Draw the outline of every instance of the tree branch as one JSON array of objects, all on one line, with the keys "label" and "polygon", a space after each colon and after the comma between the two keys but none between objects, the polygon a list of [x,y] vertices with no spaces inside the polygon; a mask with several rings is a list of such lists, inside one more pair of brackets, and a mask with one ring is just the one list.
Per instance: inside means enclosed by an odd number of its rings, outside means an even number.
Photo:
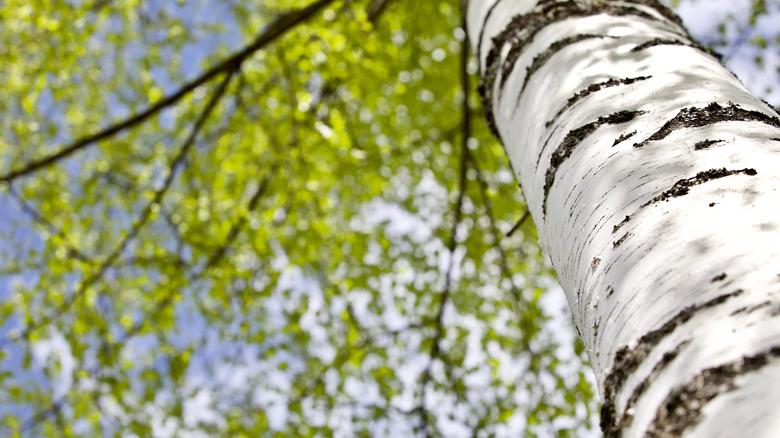
[{"label": "tree branch", "polygon": [[506,234],[507,237],[511,237],[523,224],[530,216],[530,211],[526,208],[525,212],[521,218]]},{"label": "tree branch", "polygon": [[20,177],[28,175],[38,170],[52,165],[72,154],[126,129],[137,125],[165,108],[174,104],[198,87],[206,83],[221,73],[237,69],[244,60],[294,27],[309,18],[334,0],[318,0],[306,7],[281,16],[261,33],[254,41],[243,49],[230,56],[219,64],[209,69],[200,76],[184,85],[177,91],[163,98],[143,111],[94,134],[79,139],[55,153],[28,163],[23,167],[11,171],[4,175],[0,175],[0,182],[11,182]]},{"label": "tree branch", "polygon": [[[202,269],[201,274],[217,264],[225,255],[229,246],[231,246],[248,221],[248,216],[242,216],[230,229],[224,242],[217,250],[213,252]],[[259,201],[266,191],[275,172],[275,166],[264,179],[250,200],[247,206],[247,212],[253,211],[256,207]]]},{"label": "tree branch", "polygon": [[[193,280],[202,275],[223,257],[228,247],[232,243],[248,221],[246,217],[242,217],[231,227],[225,240],[218,250],[213,252],[202,269],[192,274],[189,279]],[[145,322],[154,321],[154,318],[143,318],[135,324],[117,341],[111,344],[105,344],[103,350],[105,354],[117,354],[117,350],[121,349],[134,337],[141,331]],[[66,396],[52,402],[48,408],[37,413],[25,423],[22,430],[29,430],[55,412],[61,408]],[[249,212],[254,210],[268,187],[272,174],[269,174],[263,181],[248,203],[247,210]],[[157,313],[170,304],[173,298],[174,293],[168,293],[155,304],[153,313]],[[87,375],[93,375],[99,372],[99,368],[93,368]]]},{"label": "tree branch", "polygon": [[89,264],[93,263],[91,259],[77,248],[70,240],[63,230],[56,226],[26,201],[22,195],[16,190],[12,184],[8,184],[8,191],[11,198],[15,200],[17,204],[23,212],[29,216],[32,220],[49,229],[51,233],[61,238],[69,256],[71,256],[82,262]]},{"label": "tree branch", "polygon": [[190,150],[207,119],[224,93],[236,69],[235,68],[228,71],[225,77],[213,94],[196,122],[193,126],[189,136],[180,148],[177,155],[171,164],[169,172],[161,188],[156,191],[154,196],[145,206],[141,214],[121,241],[100,265],[96,271],[84,280],[76,291],[56,309],[48,315],[28,326],[19,337],[24,339],[33,332],[47,325],[61,316],[70,309],[75,302],[82,297],[93,284],[102,278],[106,271],[112,266],[129,244],[138,234],[148,221],[155,205],[160,205],[175,177],[178,169],[183,163],[188,151]]},{"label": "tree branch", "polygon": [[392,0],[374,0],[369,8],[368,7],[367,13],[369,22],[376,24],[380,16],[391,1]]},{"label": "tree branch", "polygon": [[[452,274],[454,267],[455,250],[457,242],[457,228],[461,221],[463,201],[467,186],[467,172],[470,155],[468,145],[471,134],[471,120],[468,99],[470,92],[470,79],[467,69],[469,57],[468,42],[465,38],[461,45],[460,67],[463,98],[461,108],[462,115],[461,130],[461,155],[460,160],[461,164],[458,187],[459,192],[455,207],[455,217],[448,247],[449,257],[444,286],[436,319],[436,325],[430,360],[423,374],[421,385],[420,404],[420,418],[425,436],[429,436],[427,414],[425,404],[428,384],[431,379],[431,370],[433,363],[441,354],[440,342],[444,332],[444,326],[443,317],[445,308],[450,296],[452,283]],[[463,25],[465,30],[465,14],[463,14]]]}]

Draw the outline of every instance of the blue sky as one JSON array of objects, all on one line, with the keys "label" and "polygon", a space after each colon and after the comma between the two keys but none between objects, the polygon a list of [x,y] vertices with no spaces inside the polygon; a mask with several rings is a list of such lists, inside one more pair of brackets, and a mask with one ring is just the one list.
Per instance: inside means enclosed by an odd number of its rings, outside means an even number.
[{"label": "blue sky", "polygon": [[[183,422],[188,426],[222,421],[213,408],[214,400],[229,390],[240,390],[243,382],[256,378],[270,379],[278,384],[278,392],[258,392],[254,396],[274,413],[275,422],[284,422],[287,402],[278,395],[290,389],[291,377],[281,370],[283,364],[293,370],[302,366],[293,356],[277,356],[274,361],[262,362],[251,360],[242,361],[242,367],[226,364],[215,370],[207,365],[218,358],[240,353],[256,359],[258,354],[249,350],[262,348],[256,345],[234,345],[215,338],[193,304],[185,300],[177,309],[181,342],[188,343],[199,337],[207,340],[187,372],[187,389],[191,395],[185,404]],[[727,28],[727,40],[746,41],[757,35],[766,34],[770,40],[775,38],[780,6],[771,2],[772,15],[761,18],[752,32],[742,32],[738,23],[745,23],[751,0],[681,0],[679,11],[690,30],[706,42],[712,41],[722,16],[734,16]],[[64,394],[72,381],[69,371],[75,366],[67,344],[59,333],[54,332],[37,344],[33,351],[33,359],[40,364],[38,370],[21,371],[21,350],[11,348],[8,357],[0,365],[0,371],[10,371],[18,379],[49,388],[56,394]],[[722,49],[729,66],[753,92],[776,105],[780,104],[780,90],[777,71],[780,61],[777,51],[764,53],[764,67],[757,67],[754,60],[758,53],[754,47],[741,43]],[[14,257],[14,252],[24,247],[43,247],[38,233],[13,199],[4,190],[0,195],[0,270]],[[423,240],[432,234],[437,218],[411,215],[400,207],[377,201],[366,206],[362,219],[368,227],[385,227],[388,235]],[[182,75],[189,80],[203,69],[203,60],[221,45],[231,50],[241,47],[243,40],[237,26],[226,25],[223,33],[215,38],[212,34],[204,35],[181,52]],[[544,283],[552,292],[545,295],[544,305],[552,319],[546,326],[561,345],[560,359],[575,365],[578,361],[572,347],[573,334],[563,293],[547,278]],[[201,0],[183,7],[169,6],[186,23],[229,23],[233,19],[226,4]],[[284,273],[279,290],[293,294],[322,294],[316,279],[307,277],[299,268],[288,264],[281,250],[278,254],[280,271]],[[25,275],[0,275],[0,301],[9,299],[14,285],[19,282],[35,283],[35,271],[31,270]],[[158,342],[153,336],[135,339],[127,349],[142,360],[154,360],[153,354]],[[268,322],[284,327],[284,301],[277,297],[268,301]],[[60,357],[62,380],[48,381],[42,371],[47,358]],[[153,76],[165,93],[175,89],[178,85],[160,70]],[[373,393],[354,381],[345,387],[359,397],[371,398]],[[410,358],[408,376],[417,376],[424,363],[421,358]],[[166,432],[174,429],[168,419],[156,418],[159,436],[167,436]],[[20,406],[0,405],[0,415],[11,410],[24,417],[32,414]],[[0,337],[5,337],[14,321],[9,320],[0,325]],[[391,325],[401,327],[408,322],[387,314]],[[159,0],[148,2],[146,7],[152,12],[164,3]],[[166,404],[168,395],[162,390],[159,403]],[[324,347],[318,354],[327,356],[335,354]],[[422,191],[441,192],[435,187],[421,187]],[[118,108],[114,117],[128,111],[123,108]],[[281,340],[270,340],[264,349]],[[441,193],[433,193],[433,198],[442,197]]]}]

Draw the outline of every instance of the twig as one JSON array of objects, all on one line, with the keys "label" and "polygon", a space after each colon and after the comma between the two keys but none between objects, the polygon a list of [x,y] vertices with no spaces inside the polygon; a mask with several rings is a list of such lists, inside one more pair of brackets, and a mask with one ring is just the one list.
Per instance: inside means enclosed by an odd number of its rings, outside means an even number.
[{"label": "twig", "polygon": [[94,273],[85,279],[74,293],[56,309],[48,315],[28,326],[18,338],[25,338],[33,332],[47,325],[60,317],[71,308],[74,303],[83,296],[94,283],[101,279],[107,270],[112,266],[129,244],[138,234],[148,221],[155,205],[159,206],[176,175],[178,168],[182,165],[187,154],[196,140],[197,136],[214,108],[224,93],[236,69],[231,69],[212,96],[193,127],[186,141],[182,144],[176,157],[171,164],[169,172],[161,188],[156,191],[154,196],[145,206],[141,214],[124,237],[109,255],[105,259]]},{"label": "twig", "polygon": [[69,255],[87,264],[91,264],[92,260],[71,243],[68,237],[63,230],[56,226],[27,202],[21,194],[16,190],[12,184],[8,184],[8,191],[12,199],[16,201],[22,211],[30,217],[34,221],[49,229],[51,233],[58,236],[62,239],[63,243],[67,250]]},{"label": "twig", "polygon": [[380,15],[384,12],[385,9],[392,0],[374,0],[369,8],[368,7],[367,13],[368,17],[368,21],[375,24],[378,20]]},{"label": "twig", "polygon": [[[191,281],[202,275],[209,269],[215,265],[224,255],[228,246],[232,243],[248,221],[245,217],[241,217],[231,228],[226,239],[221,247],[212,254],[203,268],[190,276],[189,280]],[[106,355],[113,354],[118,350],[124,347],[128,341],[137,335],[143,327],[144,323],[155,318],[144,318],[139,321],[130,328],[119,340],[112,344],[105,344],[103,353]],[[52,402],[49,407],[37,413],[27,421],[23,427],[23,431],[29,430],[53,413],[60,409],[65,400],[66,395]],[[250,200],[247,207],[248,212],[254,210],[259,202],[259,200],[265,192],[271,179],[272,174],[265,178],[263,182]],[[158,312],[169,305],[174,297],[174,293],[167,293],[162,299],[157,302],[152,313]],[[89,375],[97,374],[99,370],[96,368],[87,373]]]},{"label": "twig", "polygon": [[[247,216],[242,216],[230,229],[225,240],[221,246],[210,256],[200,274],[202,275],[207,270],[216,265],[224,256],[229,246],[231,246],[248,221]],[[272,168],[272,171],[266,176],[250,200],[247,206],[247,212],[253,211],[261,198],[265,193],[275,172],[275,168]]]},{"label": "twig", "polygon": [[135,126],[165,108],[175,103],[198,87],[204,84],[221,73],[236,69],[246,59],[254,53],[282,35],[288,30],[307,19],[334,0],[319,0],[304,8],[288,13],[280,17],[265,30],[250,44],[240,51],[230,56],[217,65],[209,69],[200,76],[184,85],[177,91],[165,97],[145,110],[105,129],[77,140],[73,143],[50,155],[30,162],[22,167],[0,176],[0,182],[11,182],[18,178],[54,164],[72,154],[128,128]]},{"label": "twig", "polygon": [[[452,284],[452,276],[455,260],[455,250],[457,242],[457,229],[461,221],[463,201],[467,186],[467,171],[470,157],[468,145],[471,134],[471,122],[468,98],[470,91],[470,80],[467,68],[469,52],[466,39],[462,43],[460,62],[462,93],[463,91],[461,133],[461,164],[458,188],[459,192],[455,207],[455,217],[448,247],[449,257],[444,286],[436,319],[436,326],[433,343],[431,350],[430,359],[422,377],[419,412],[423,431],[429,437],[426,403],[427,386],[431,379],[431,370],[433,363],[441,354],[440,342],[444,332],[444,324],[443,317],[445,308],[450,296]],[[465,14],[462,25],[465,30]]]},{"label": "twig", "polygon": [[507,237],[511,237],[522,225],[530,216],[530,212],[527,208],[524,214],[521,218],[506,234]]}]

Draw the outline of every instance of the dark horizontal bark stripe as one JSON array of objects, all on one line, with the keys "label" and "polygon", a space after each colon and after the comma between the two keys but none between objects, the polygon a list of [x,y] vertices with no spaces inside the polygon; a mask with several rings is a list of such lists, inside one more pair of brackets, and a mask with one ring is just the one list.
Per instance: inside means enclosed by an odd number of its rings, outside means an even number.
[{"label": "dark horizontal bark stripe", "polygon": [[780,115],[780,113],[776,107],[770,104],[770,103],[763,99],[761,99],[761,101],[774,111],[776,114]]},{"label": "dark horizontal bark stripe", "polygon": [[679,16],[670,9],[657,0],[627,0],[628,3],[632,3],[640,5],[649,6],[657,11],[668,20],[672,22],[678,26],[686,35],[690,35],[690,34]]},{"label": "dark horizontal bark stripe", "polygon": [[701,414],[706,404],[719,395],[737,389],[735,381],[739,376],[758,371],[771,363],[771,360],[780,357],[780,345],[751,356],[746,356],[741,359],[719,366],[706,369],[691,379],[686,383],[675,388],[669,393],[657,412],[655,418],[646,431],[646,436],[682,436],[685,431],[698,424],[701,420]]},{"label": "dark horizontal bark stripe", "polygon": [[727,278],[727,274],[725,272],[718,275],[711,280],[711,283],[714,283],[722,281],[726,279]]},{"label": "dark horizontal bark stripe", "polygon": [[741,314],[749,314],[761,309],[771,306],[773,303],[770,301],[765,301],[757,305],[741,307],[730,314],[730,316],[735,316]]},{"label": "dark horizontal bark stripe", "polygon": [[[483,75],[479,90],[482,96],[490,129],[496,135],[495,117],[492,108],[494,84],[500,70],[502,74],[502,82],[499,88],[503,90],[504,83],[514,67],[517,60],[539,32],[551,24],[575,17],[579,18],[602,14],[617,16],[632,16],[644,18],[650,20],[658,20],[656,17],[636,7],[613,3],[608,1],[592,2],[584,2],[576,0],[541,1],[531,12],[514,17],[508,26],[500,34],[493,38],[491,48],[486,59],[486,70]],[[511,43],[511,47],[505,60],[501,62],[500,53],[505,43]]]},{"label": "dark horizontal bark stripe", "polygon": [[697,173],[694,177],[679,180],[670,188],[641,206],[643,208],[652,204],[668,200],[675,197],[679,197],[687,195],[690,191],[691,187],[703,184],[710,181],[733,175],[742,174],[750,176],[754,176],[758,173],[755,169],[749,168],[734,170],[729,170],[724,167],[719,169],[713,169]]},{"label": "dark horizontal bark stripe", "polygon": [[731,103],[726,106],[722,106],[714,102],[703,108],[698,108],[694,107],[682,109],[674,118],[670,120],[661,128],[644,141],[634,144],[634,147],[639,148],[645,146],[648,142],[664,139],[673,132],[680,129],[696,127],[701,127],[725,121],[755,121],[779,128],[780,128],[780,118],[767,115],[758,111],[741,109],[738,105]]},{"label": "dark horizontal bark stripe", "polygon": [[638,130],[637,132],[636,130],[629,133],[621,134],[613,143],[613,147],[630,138],[637,134]]},{"label": "dark horizontal bark stripe", "polygon": [[652,47],[664,45],[664,46],[679,45],[690,45],[690,43],[680,40],[670,39],[654,38],[638,45],[631,50],[631,52],[638,52],[646,49]]},{"label": "dark horizontal bark stripe", "polygon": [[603,125],[611,125],[625,123],[631,121],[637,116],[644,113],[643,111],[619,111],[608,116],[604,116],[595,121],[579,127],[569,132],[561,143],[553,153],[551,159],[545,178],[543,205],[543,213],[546,214],[547,202],[548,196],[555,179],[555,176],[560,166],[569,158],[576,147],[586,138]]},{"label": "dark horizontal bark stripe", "polygon": [[629,233],[625,233],[621,238],[616,241],[613,242],[613,248],[617,248],[624,243],[627,238],[629,237]]},{"label": "dark horizontal bark stripe", "polygon": [[572,36],[556,42],[535,57],[532,63],[528,68],[520,94],[518,97],[518,102],[530,79],[534,73],[538,70],[556,53],[564,48],[582,41],[586,40],[604,38],[616,38],[608,36],[589,34],[581,34],[583,35]]},{"label": "dark horizontal bark stripe", "polygon": [[482,44],[484,37],[485,30],[487,26],[488,22],[497,6],[503,1],[501,0],[496,0],[494,4],[490,7],[483,21],[477,43],[477,59],[480,64],[481,69],[481,62]]},{"label": "dark horizontal bark stripe", "polygon": [[656,46],[683,46],[690,47],[710,55],[716,59],[722,64],[723,62],[723,56],[719,53],[708,47],[702,45],[694,40],[689,40],[685,41],[674,39],[668,39],[656,38],[638,45],[631,50],[631,52],[638,52]]},{"label": "dark horizontal bark stripe", "polygon": [[628,400],[621,417],[618,421],[618,429],[624,429],[630,427],[634,419],[633,408],[639,399],[653,382],[674,359],[679,355],[681,351],[691,343],[690,339],[679,344],[674,350],[665,353],[659,362],[653,368],[647,378],[637,385]]},{"label": "dark horizontal bark stripe", "polygon": [[506,58],[500,66],[502,78],[499,90],[503,90],[505,83],[513,69],[517,60],[539,32],[552,24],[571,18],[581,18],[603,14],[615,16],[636,16],[655,21],[655,17],[637,8],[621,5],[615,5],[607,3],[596,3],[588,4],[577,1],[561,1],[542,6],[540,10],[516,17],[504,32],[509,31],[507,35],[501,35],[498,41],[494,40],[494,48],[498,53],[505,42],[511,41],[512,45]]},{"label": "dark horizontal bark stripe", "polygon": [[725,140],[713,140],[708,139],[698,142],[694,145],[694,149],[697,150],[701,150],[710,148],[713,145],[719,143],[725,142]]},{"label": "dark horizontal bark stripe", "polygon": [[629,215],[627,215],[621,222],[613,227],[613,229],[612,233],[614,234],[618,231],[631,220],[631,216]]},{"label": "dark horizontal bark stripe", "polygon": [[661,327],[646,334],[640,339],[634,348],[622,347],[615,355],[613,366],[604,383],[604,402],[602,406],[600,424],[605,438],[620,437],[620,423],[617,413],[615,403],[617,396],[626,380],[643,362],[652,350],[656,346],[667,336],[672,333],[675,329],[688,321],[698,312],[724,303],[734,297],[740,295],[744,292],[740,289],[730,293],[721,295],[704,303],[687,307],[665,323]]},{"label": "dark horizontal bark stripe", "polygon": [[553,125],[562,114],[576,103],[591,94],[606,88],[609,88],[622,85],[628,85],[633,83],[651,78],[651,76],[640,76],[640,77],[617,79],[610,79],[606,81],[590,85],[589,87],[579,92],[567,100],[566,104],[562,107],[550,121],[546,122],[546,129]]}]

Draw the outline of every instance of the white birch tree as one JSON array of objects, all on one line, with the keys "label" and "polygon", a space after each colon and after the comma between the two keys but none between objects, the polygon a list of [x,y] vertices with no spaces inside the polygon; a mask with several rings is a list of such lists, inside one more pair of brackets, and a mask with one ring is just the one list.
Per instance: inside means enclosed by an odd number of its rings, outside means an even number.
[{"label": "white birch tree", "polygon": [[497,135],[501,138],[526,198],[543,244],[552,260],[595,371],[603,401],[602,426],[605,436],[774,436],[780,428],[780,318],[780,244],[777,215],[780,198],[780,119],[773,108],[753,95],[712,55],[695,42],[677,17],[657,1],[551,0],[470,0],[468,7],[469,40],[479,60],[486,111]]},{"label": "white birch tree", "polygon": [[[9,0],[0,9],[0,416],[0,437],[77,436],[310,436],[581,437],[598,435],[598,404],[580,341],[575,339],[549,264],[542,260],[534,228],[504,152],[488,130],[473,86],[478,67],[468,46],[460,1],[378,0],[194,0],[171,2]],[[606,435],[758,435],[771,433],[773,337],[772,263],[771,152],[778,138],[776,113],[745,90],[690,38],[674,16],[653,1],[472,1],[471,40],[481,63],[491,124],[504,141],[589,348],[606,402],[604,421]],[[726,52],[774,72],[779,60],[771,54],[780,4],[744,0],[745,24],[714,17],[724,31],[706,44],[730,44]],[[775,77],[754,88],[771,99]],[[738,47],[752,44],[763,48],[749,55]]]}]

